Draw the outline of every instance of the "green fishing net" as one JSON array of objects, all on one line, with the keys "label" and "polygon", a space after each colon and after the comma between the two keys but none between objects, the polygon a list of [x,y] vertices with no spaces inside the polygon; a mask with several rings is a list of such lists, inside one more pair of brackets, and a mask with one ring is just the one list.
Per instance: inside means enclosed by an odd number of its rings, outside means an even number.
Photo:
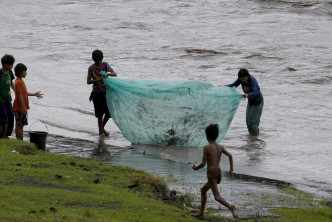
[{"label": "green fishing net", "polygon": [[205,133],[205,128],[212,123],[219,125],[220,132],[217,142],[220,142],[225,135],[230,125],[234,115],[241,101],[241,94],[236,91],[235,87],[231,88],[227,87],[216,87],[209,83],[198,81],[190,81],[179,83],[135,80],[114,78],[105,78],[104,80],[107,90],[106,97],[109,110],[114,122],[122,132],[124,137],[133,144],[145,144],[163,146],[172,146],[201,147],[207,144]]}]

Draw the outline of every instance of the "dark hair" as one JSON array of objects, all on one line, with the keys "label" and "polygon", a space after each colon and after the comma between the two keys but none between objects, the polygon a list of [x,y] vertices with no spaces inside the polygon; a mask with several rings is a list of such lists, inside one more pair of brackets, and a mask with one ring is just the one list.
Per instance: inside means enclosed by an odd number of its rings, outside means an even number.
[{"label": "dark hair", "polygon": [[250,75],[247,69],[243,68],[239,70],[238,74],[238,78],[240,78],[250,76]]},{"label": "dark hair", "polygon": [[213,141],[214,141],[218,138],[219,134],[219,128],[218,124],[210,124],[205,130],[205,131],[207,138]]},{"label": "dark hair", "polygon": [[15,61],[14,57],[11,55],[6,54],[1,58],[1,62],[2,66],[5,66],[6,64],[9,65],[13,65]]},{"label": "dark hair", "polygon": [[92,54],[92,58],[95,63],[96,63],[103,60],[103,52],[99,50],[94,50]]},{"label": "dark hair", "polygon": [[14,69],[15,73],[16,78],[17,77],[20,77],[23,72],[26,71],[27,71],[27,67],[23,64],[22,63],[18,63],[15,67]]}]

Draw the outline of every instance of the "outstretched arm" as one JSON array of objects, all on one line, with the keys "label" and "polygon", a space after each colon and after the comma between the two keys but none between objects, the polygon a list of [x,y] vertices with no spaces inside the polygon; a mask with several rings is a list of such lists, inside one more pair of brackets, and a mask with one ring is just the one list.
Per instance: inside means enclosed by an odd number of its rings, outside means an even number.
[{"label": "outstretched arm", "polygon": [[206,165],[207,159],[207,151],[206,147],[204,147],[203,154],[203,156],[201,164],[200,163],[197,167],[194,163],[192,167],[194,170],[199,170],[199,169],[204,167]]},{"label": "outstretched arm", "polygon": [[233,83],[225,86],[232,87],[234,86],[237,87],[240,85],[240,80],[238,79]]},{"label": "outstretched arm", "polygon": [[36,96],[38,99],[42,99],[44,94],[41,93],[41,91],[39,91],[35,93],[28,93],[28,96]]},{"label": "outstretched arm", "polygon": [[224,153],[227,157],[228,155],[230,166],[229,174],[232,179],[233,177],[233,162],[232,155],[224,148],[223,147],[222,153]]}]

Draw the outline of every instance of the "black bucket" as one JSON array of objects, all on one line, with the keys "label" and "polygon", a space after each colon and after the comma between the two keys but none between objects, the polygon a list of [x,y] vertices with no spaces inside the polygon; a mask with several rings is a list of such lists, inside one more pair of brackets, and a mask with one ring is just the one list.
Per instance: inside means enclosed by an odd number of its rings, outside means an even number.
[{"label": "black bucket", "polygon": [[38,149],[45,150],[46,146],[46,140],[48,133],[48,129],[46,125],[44,124],[47,129],[47,132],[41,131],[32,131],[30,130],[31,126],[35,124],[37,122],[35,122],[30,126],[29,130],[30,142],[35,144],[37,148]]}]

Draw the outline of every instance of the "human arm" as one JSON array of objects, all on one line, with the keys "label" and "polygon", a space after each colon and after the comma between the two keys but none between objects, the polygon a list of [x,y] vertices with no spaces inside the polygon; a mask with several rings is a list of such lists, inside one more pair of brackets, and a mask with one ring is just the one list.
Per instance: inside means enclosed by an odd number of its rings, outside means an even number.
[{"label": "human arm", "polygon": [[224,153],[227,157],[228,155],[230,166],[229,174],[232,179],[233,177],[233,159],[231,154],[224,148],[222,149],[222,153]]},{"label": "human arm", "polygon": [[117,73],[113,70],[111,72],[107,73],[107,76],[116,77],[117,77]]},{"label": "human arm", "polygon": [[107,78],[102,76],[101,77],[94,79],[92,77],[93,70],[94,69],[90,68],[88,70],[87,80],[87,84],[92,84],[96,83],[100,81],[103,81],[103,78]]},{"label": "human arm", "polygon": [[87,84],[91,84],[104,80],[102,79],[106,77],[101,77],[97,79],[92,79],[88,77],[87,80]]},{"label": "human arm", "polygon": [[106,63],[107,69],[107,76],[113,77],[117,77],[117,74],[111,67],[108,63]]},{"label": "human arm", "polygon": [[23,113],[26,114],[27,114],[27,110],[22,96],[21,92],[17,94],[19,102],[22,106],[23,108]]},{"label": "human arm", "polygon": [[11,81],[11,87],[15,93],[15,86],[13,81]]},{"label": "human arm", "polygon": [[13,81],[15,78],[12,72],[13,71],[8,71],[10,72],[11,80],[11,87],[15,93],[15,86]]},{"label": "human arm", "polygon": [[233,83],[225,86],[232,87],[234,86],[237,87],[240,85],[240,79],[238,79]]},{"label": "human arm", "polygon": [[198,165],[197,166],[194,164],[192,165],[192,169],[196,170],[200,170],[198,169],[202,168],[206,165],[207,159],[207,149],[208,148],[204,147],[203,154],[202,162]]},{"label": "human arm", "polygon": [[35,93],[28,93],[28,96],[35,96],[39,99],[42,99],[44,94],[40,93],[42,91],[39,91]]}]

